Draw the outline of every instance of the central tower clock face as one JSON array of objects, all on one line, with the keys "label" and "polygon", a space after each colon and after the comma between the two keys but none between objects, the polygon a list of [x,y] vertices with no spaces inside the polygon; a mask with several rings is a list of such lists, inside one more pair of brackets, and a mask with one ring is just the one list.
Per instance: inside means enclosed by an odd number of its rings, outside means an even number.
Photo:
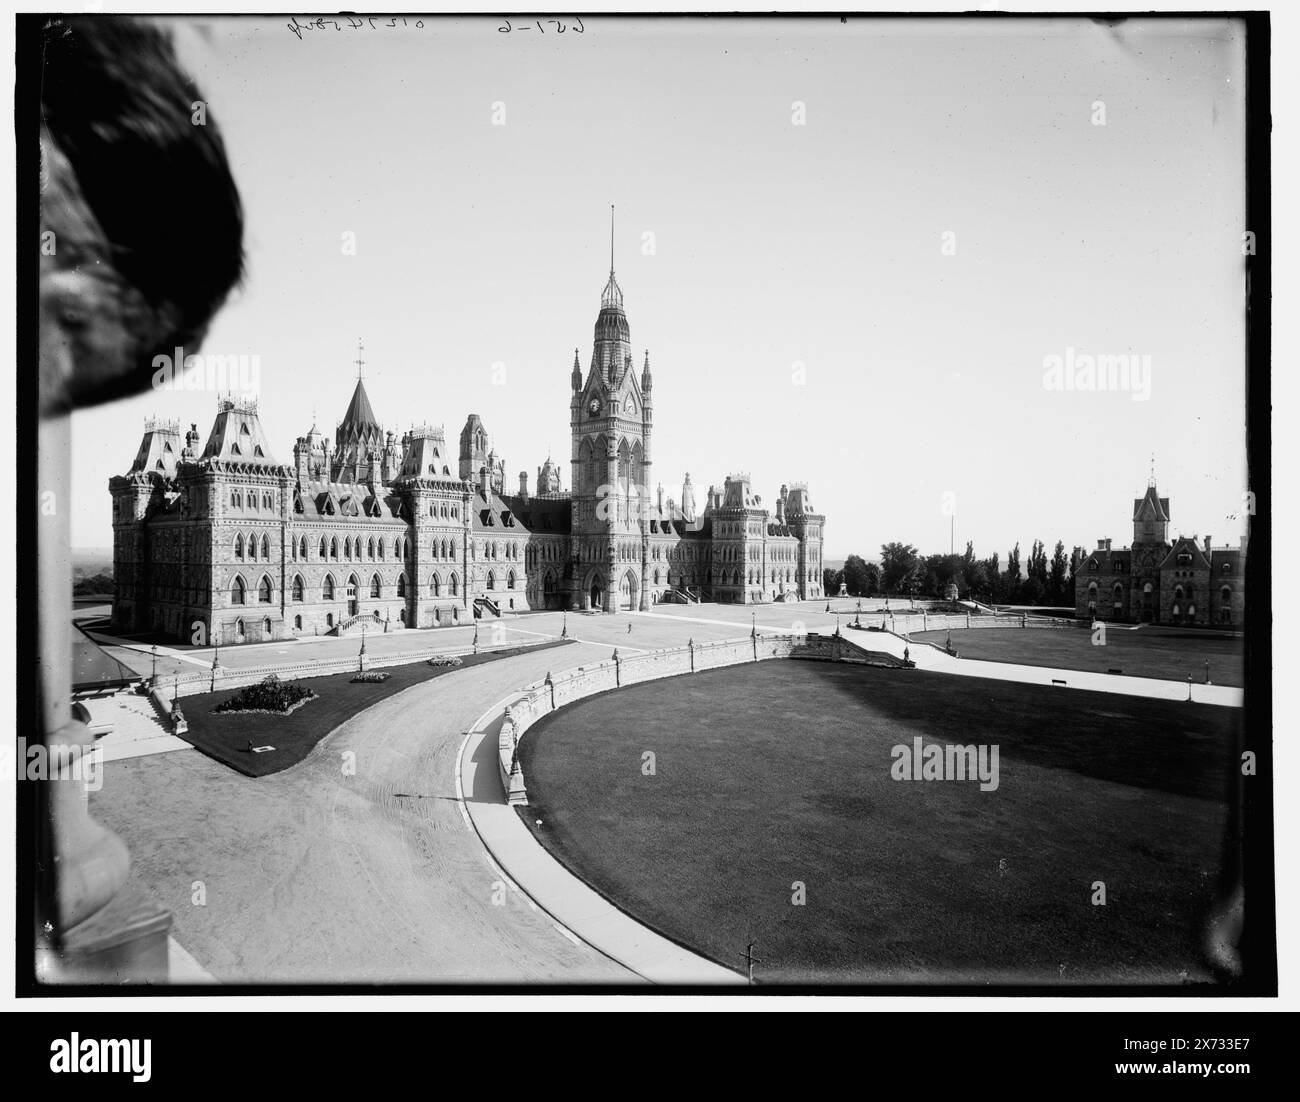
[{"label": "central tower clock face", "polygon": [[589,411],[592,416],[599,414],[601,407],[600,399],[594,398],[589,402]]}]

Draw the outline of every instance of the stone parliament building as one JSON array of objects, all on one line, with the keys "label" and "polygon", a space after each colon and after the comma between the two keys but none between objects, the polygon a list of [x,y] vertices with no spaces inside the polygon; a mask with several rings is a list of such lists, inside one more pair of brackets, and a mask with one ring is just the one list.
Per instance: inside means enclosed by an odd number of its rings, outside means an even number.
[{"label": "stone parliament building", "polygon": [[1132,546],[1114,549],[1110,538],[1101,539],[1091,553],[1076,547],[1076,616],[1096,620],[1200,626],[1244,627],[1246,546],[1213,548],[1209,535],[1199,544],[1196,536],[1169,539],[1170,498],[1160,497],[1153,476],[1143,497],[1134,500]]},{"label": "stone parliament building", "polygon": [[688,473],[677,504],[652,487],[653,380],[647,351],[639,374],[635,369],[623,299],[612,265],[595,326],[593,354],[584,379],[576,349],[571,376],[571,489],[561,489],[560,469],[548,457],[531,488],[527,471],[509,488],[505,469],[478,415],[468,416],[453,460],[442,428],[419,425],[399,437],[380,426],[360,377],[332,443],[314,427],[294,444],[290,466],[275,459],[254,400],[224,396],[204,445],[195,425],[182,437],[179,422],[150,420],[128,473],[109,479],[113,505],[114,627],[125,632],[158,631],[198,645],[278,640],[304,635],[438,627],[527,609],[645,610],[662,601],[751,603],[822,598],[822,514],[816,513],[805,483],[783,485],[770,511],[752,491],[749,475],[731,474],[698,505]]}]

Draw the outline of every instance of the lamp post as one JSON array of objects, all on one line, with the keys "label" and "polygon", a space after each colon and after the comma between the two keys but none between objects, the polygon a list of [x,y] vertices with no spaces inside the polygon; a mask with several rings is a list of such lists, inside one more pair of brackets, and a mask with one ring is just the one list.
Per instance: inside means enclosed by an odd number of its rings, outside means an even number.
[{"label": "lamp post", "polygon": [[756,612],[751,610],[751,638],[756,637]]},{"label": "lamp post", "polygon": [[158,652],[157,646],[155,643],[151,648],[151,686],[156,682],[156,664]]},{"label": "lamp post", "polygon": [[1205,660],[1205,684],[1211,684],[1210,671],[1210,665],[1208,657]]},{"label": "lamp post", "polygon": [[568,639],[567,626],[567,609],[562,611],[562,628],[561,639]]},{"label": "lamp post", "polygon": [[219,646],[214,644],[214,654],[211,669],[210,692],[215,691],[215,678],[219,664],[218,660],[219,650]]}]

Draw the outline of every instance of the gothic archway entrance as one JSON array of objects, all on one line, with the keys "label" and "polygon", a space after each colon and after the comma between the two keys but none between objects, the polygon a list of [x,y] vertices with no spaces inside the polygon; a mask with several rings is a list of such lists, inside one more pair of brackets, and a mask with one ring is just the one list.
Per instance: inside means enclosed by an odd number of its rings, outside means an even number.
[{"label": "gothic archway entrance", "polygon": [[590,591],[590,609],[594,611],[599,610],[603,608],[602,591],[599,580],[593,582]]},{"label": "gothic archway entrance", "polygon": [[347,581],[346,590],[346,597],[348,609],[348,614],[350,617],[358,614],[357,586],[358,586],[356,575],[351,575]]},{"label": "gothic archway entrance", "polygon": [[637,607],[637,599],[639,591],[639,581],[632,570],[627,570],[623,576],[619,585],[620,607],[625,610],[635,611]]},{"label": "gothic archway entrance", "polygon": [[549,570],[543,580],[543,606],[547,609],[553,609],[559,607],[556,590],[555,577]]}]

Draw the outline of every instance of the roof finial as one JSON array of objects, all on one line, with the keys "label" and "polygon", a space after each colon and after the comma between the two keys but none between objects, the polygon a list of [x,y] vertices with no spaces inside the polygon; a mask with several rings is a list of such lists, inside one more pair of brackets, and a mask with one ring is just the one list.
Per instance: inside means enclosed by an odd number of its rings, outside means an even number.
[{"label": "roof finial", "polygon": [[363,344],[360,338],[358,340],[358,357],[354,362],[358,365],[358,380],[360,381],[362,377],[362,369],[364,365],[364,361],[362,357],[363,349]]},{"label": "roof finial", "polygon": [[1151,454],[1151,464],[1148,484],[1149,488],[1154,488],[1156,484],[1155,475],[1155,460],[1154,453]]},{"label": "roof finial", "polygon": [[611,278],[614,273],[614,215],[615,207],[611,203],[611,236],[610,240],[611,244]]}]

